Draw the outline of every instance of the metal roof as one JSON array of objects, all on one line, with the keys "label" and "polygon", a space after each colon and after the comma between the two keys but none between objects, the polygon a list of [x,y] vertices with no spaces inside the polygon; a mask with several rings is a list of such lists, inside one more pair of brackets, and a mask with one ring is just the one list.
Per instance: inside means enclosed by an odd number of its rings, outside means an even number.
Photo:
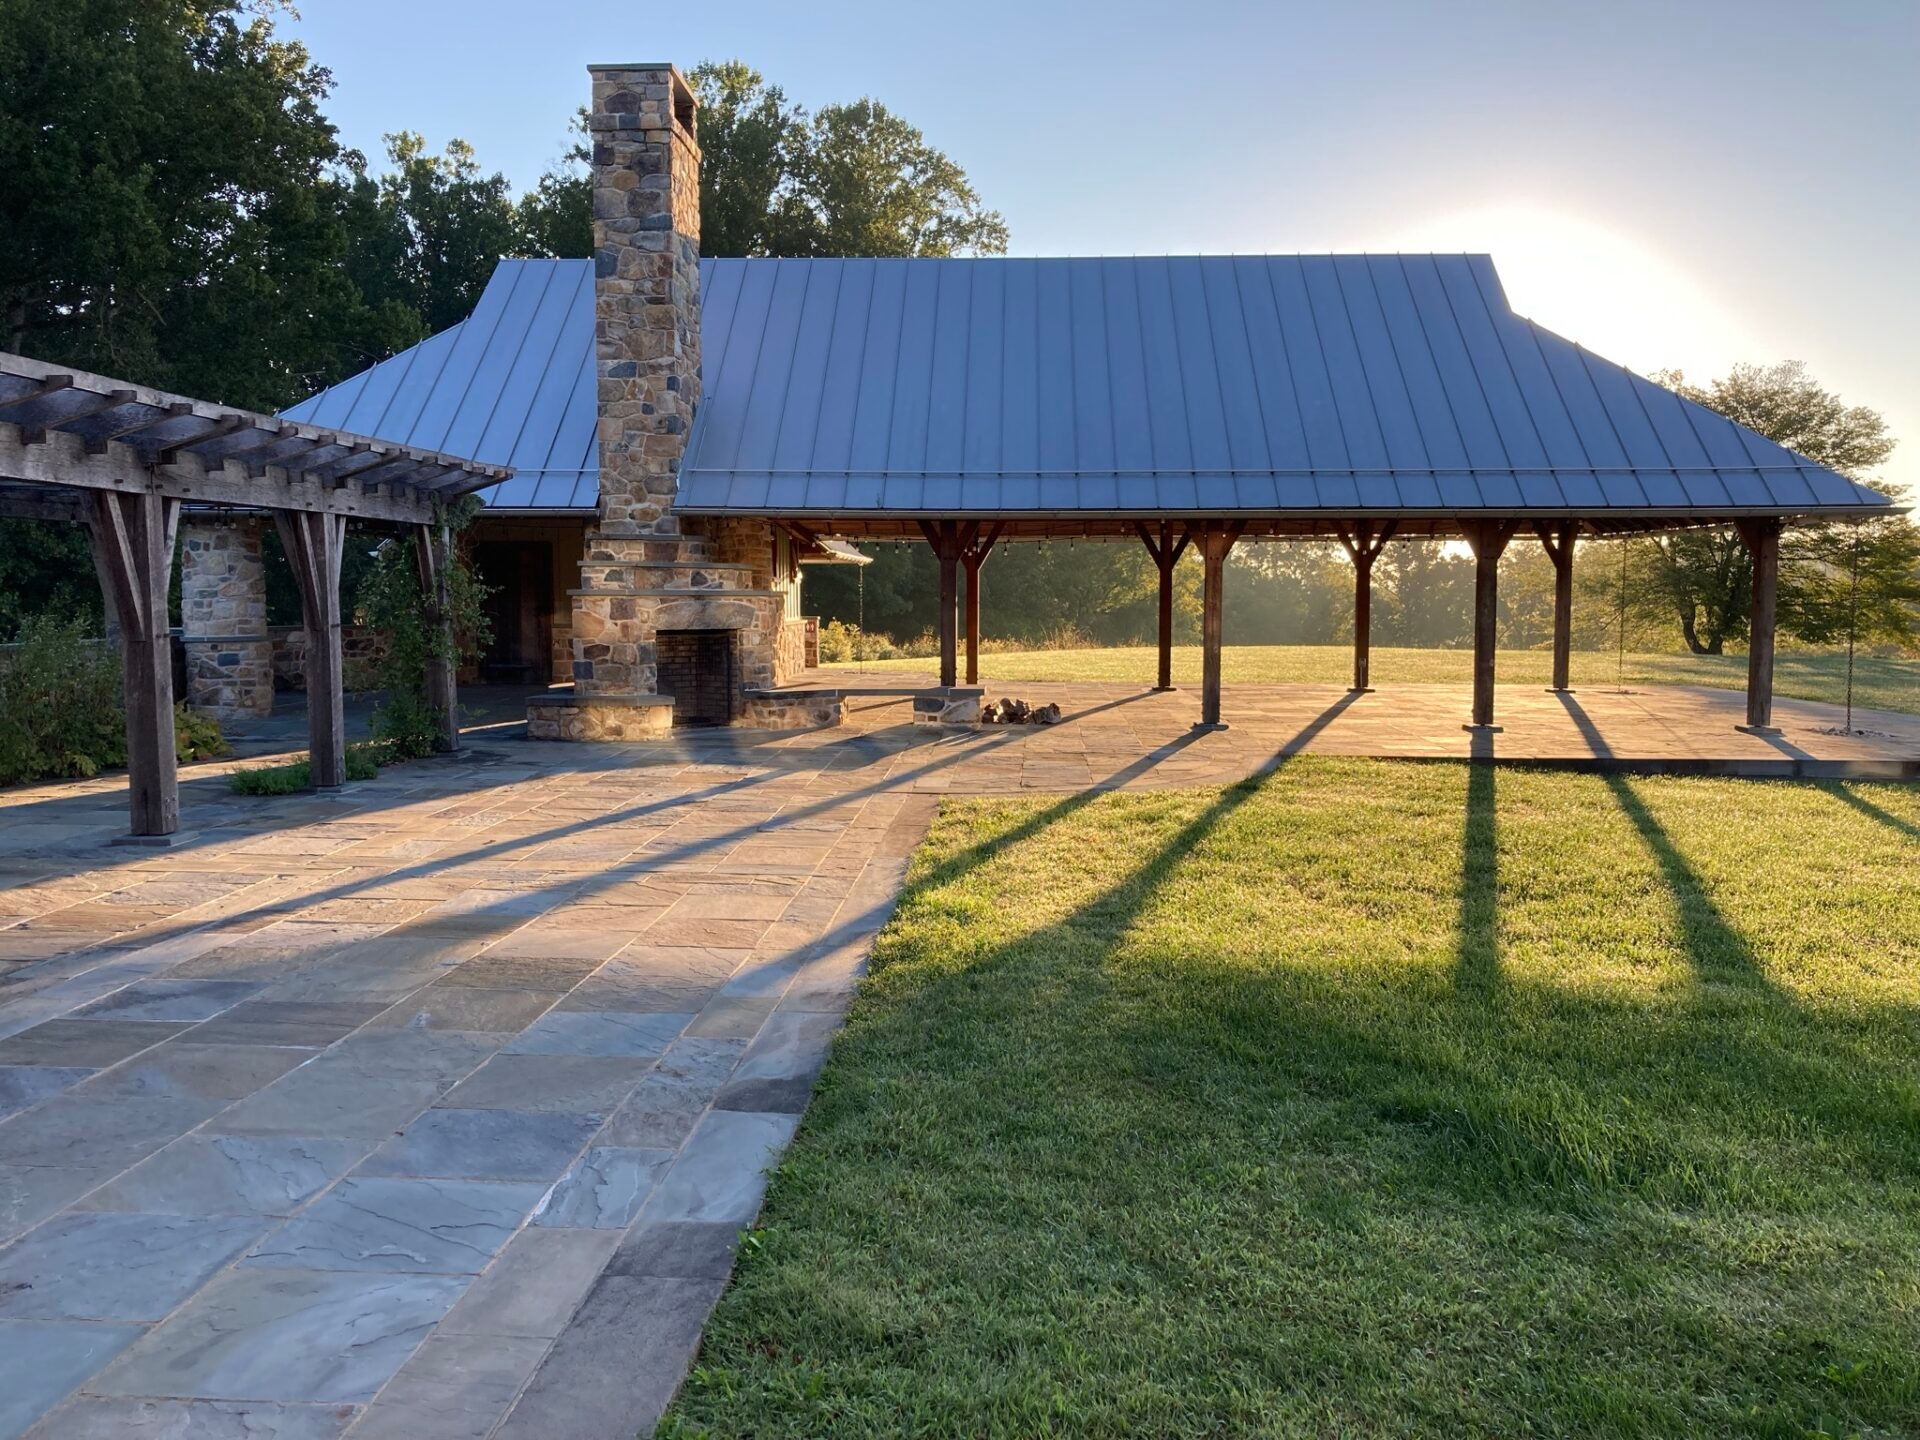
[{"label": "metal roof", "polygon": [[1102,259],[717,260],[703,266],[703,397],[680,478],[678,508],[693,513],[1340,513],[1817,511],[1886,504],[1881,497],[1512,313],[1489,256],[1392,254]]},{"label": "metal roof", "polygon": [[477,462],[512,467],[513,478],[477,492],[490,507],[593,510],[598,497],[593,287],[589,260],[507,260],[500,262],[471,315],[459,324],[284,411],[288,419],[361,431],[406,444],[472,456]]},{"label": "metal roof", "polygon": [[[1488,256],[1398,254],[1094,259],[710,259],[703,262],[703,396],[681,472],[678,509],[801,516],[1237,514],[1241,515],[1535,513],[1605,517],[1856,512],[1886,499],[1513,313]],[[505,260],[467,321],[286,412],[290,416],[513,466],[516,478],[482,493],[491,506],[591,510],[597,497],[592,273],[588,260]]]}]

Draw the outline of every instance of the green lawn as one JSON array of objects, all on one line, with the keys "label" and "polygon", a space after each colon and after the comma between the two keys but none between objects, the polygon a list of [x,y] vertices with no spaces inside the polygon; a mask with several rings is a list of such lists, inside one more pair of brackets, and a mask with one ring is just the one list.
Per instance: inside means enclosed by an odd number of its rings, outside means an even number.
[{"label": "green lawn", "polygon": [[730,1436],[1914,1436],[1920,1417],[1920,790],[1893,786],[1619,779],[1519,770],[1308,758],[1224,791],[949,802],[922,851],[827,1073],[664,1434]]},{"label": "green lawn", "polygon": [[[1149,646],[1107,649],[989,652],[981,656],[982,675],[989,686],[1003,681],[1074,680],[1152,683],[1157,673],[1157,652]],[[1344,646],[1229,646],[1222,652],[1225,683],[1347,683],[1351,677],[1351,650]],[[1665,654],[1628,654],[1624,669],[1628,685],[1685,684],[1744,689],[1747,663],[1744,655],[1714,657]],[[1471,683],[1471,651],[1376,648],[1372,656],[1372,683]],[[1862,656],[1856,663],[1856,705],[1920,713],[1920,660]],[[1844,699],[1845,656],[1826,653],[1782,652],[1776,659],[1776,694],[1839,703]],[[1551,656],[1546,650],[1501,651],[1497,668],[1501,683],[1544,685],[1550,680]],[[1576,652],[1571,659],[1575,686],[1615,685],[1621,667],[1613,652]],[[1174,649],[1175,683],[1197,684],[1200,676],[1200,647],[1184,646]],[[933,662],[925,658],[869,662],[871,670],[925,672]]]}]

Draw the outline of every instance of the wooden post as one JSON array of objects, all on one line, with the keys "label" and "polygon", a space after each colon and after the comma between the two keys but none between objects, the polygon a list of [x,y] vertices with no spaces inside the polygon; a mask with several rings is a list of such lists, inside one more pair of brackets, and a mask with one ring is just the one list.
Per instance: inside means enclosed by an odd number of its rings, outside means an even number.
[{"label": "wooden post", "polygon": [[435,630],[436,652],[428,657],[426,681],[427,699],[441,733],[435,749],[454,754],[460,749],[455,648],[452,611],[450,571],[452,556],[450,527],[443,520],[414,528],[415,559],[430,626]]},{"label": "wooden post", "polygon": [[1199,729],[1226,729],[1221,719],[1221,651],[1223,631],[1224,562],[1244,527],[1239,524],[1228,526],[1212,524],[1204,527],[1201,538],[1203,565],[1203,604],[1202,627],[1203,662],[1201,719]]},{"label": "wooden post", "polygon": [[1578,525],[1570,521],[1554,526],[1536,522],[1535,529],[1547,554],[1555,566],[1551,691],[1570,692],[1570,663],[1573,586],[1573,563]]},{"label": "wooden post", "polygon": [[88,519],[94,557],[121,639],[129,776],[131,834],[144,838],[175,834],[179,815],[171,648],[168,602],[180,503],[152,492],[130,493],[95,491],[88,493]]},{"label": "wooden post", "polygon": [[1495,656],[1497,632],[1497,573],[1500,558],[1516,527],[1510,522],[1483,521],[1466,524],[1466,538],[1476,559],[1473,643],[1474,648],[1472,718],[1469,728],[1490,729],[1494,727]]},{"label": "wooden post", "polygon": [[1173,536],[1171,522],[1163,521],[1159,523],[1157,540],[1144,524],[1137,525],[1136,530],[1156,564],[1158,575],[1158,662],[1156,691],[1164,692],[1174,690],[1171,678],[1171,656],[1173,633],[1173,579],[1175,567],[1192,539],[1192,531],[1184,528],[1177,540]]},{"label": "wooden post", "polygon": [[1752,561],[1752,580],[1747,695],[1747,724],[1742,729],[1764,734],[1778,733],[1771,720],[1777,603],[1779,546],[1783,523],[1778,518],[1739,522],[1738,529],[1750,552]]},{"label": "wooden post", "polygon": [[940,687],[951,688],[958,683],[957,648],[958,577],[960,542],[958,522],[950,520],[931,521],[921,520],[920,525],[939,563],[939,601]]},{"label": "wooden post", "polygon": [[1387,522],[1376,532],[1369,521],[1355,521],[1350,529],[1344,526],[1337,527],[1336,532],[1354,565],[1355,579],[1354,661],[1352,691],[1359,694],[1370,691],[1371,571],[1378,556],[1397,528],[1397,522]]},{"label": "wooden post", "polygon": [[971,686],[979,683],[978,650],[980,635],[980,577],[982,568],[1004,527],[1004,522],[999,522],[981,539],[978,524],[971,527],[960,554],[966,580],[964,621],[966,656],[966,683]]},{"label": "wooden post", "polygon": [[306,645],[305,661],[311,774],[314,789],[335,790],[345,784],[345,734],[341,636],[340,576],[346,518],[342,515],[301,511],[275,511],[275,521],[301,596]]}]

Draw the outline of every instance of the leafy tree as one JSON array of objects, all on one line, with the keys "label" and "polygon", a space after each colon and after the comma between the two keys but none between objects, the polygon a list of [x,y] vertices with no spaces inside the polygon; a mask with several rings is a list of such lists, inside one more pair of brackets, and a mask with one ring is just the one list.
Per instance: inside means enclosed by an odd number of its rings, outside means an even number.
[{"label": "leafy tree", "polygon": [[702,150],[701,226],[703,254],[724,256],[816,254],[810,231],[810,218],[796,192],[795,180],[807,153],[808,121],[804,109],[788,102],[781,87],[767,83],[759,72],[738,60],[702,62],[690,75],[700,102],[698,125]]},{"label": "leafy tree", "polygon": [[869,97],[849,104],[825,107],[812,118],[795,170],[792,194],[775,198],[791,204],[800,252],[821,255],[938,256],[1005,253],[1009,230],[1000,214],[984,209],[963,170],[942,152],[926,144],[923,133]]},{"label": "leafy tree", "polygon": [[403,320],[411,316],[422,334],[436,333],[464,320],[472,311],[501,258],[520,250],[521,227],[508,180],[502,173],[484,174],[470,145],[459,139],[450,140],[441,155],[430,154],[421,135],[405,131],[385,136],[390,170],[375,179],[359,154],[348,156],[353,220],[346,270],[364,301],[374,311]]},{"label": "leafy tree", "polygon": [[592,254],[591,187],[588,170],[591,157],[586,108],[577,111],[570,127],[570,137],[558,166],[550,169],[518,203],[516,215],[522,252],[529,255],[584,259]]},{"label": "leafy tree", "polygon": [[[1857,542],[1861,556],[1858,615],[1862,635],[1901,641],[1913,635],[1920,592],[1920,537],[1903,517],[1880,517],[1854,526],[1831,522],[1791,527],[1783,538],[1778,623],[1783,632],[1811,643],[1827,643],[1846,634],[1851,558]],[[1896,443],[1878,412],[1847,404],[1819,386],[1799,361],[1767,366],[1741,365],[1704,387],[1690,385],[1679,371],[1660,372],[1653,377],[1683,395],[1827,467],[1856,479],[1888,458]],[[1751,559],[1737,533],[1696,529],[1662,537],[1631,547],[1627,595],[1635,620],[1643,624],[1677,622],[1688,648],[1696,654],[1723,654],[1728,642],[1744,639],[1750,617]]]},{"label": "leafy tree", "polygon": [[230,0],[0,0],[0,213],[8,217],[0,247],[0,343],[32,355],[240,404],[271,408],[334,378],[339,337],[357,331],[357,296],[338,262],[347,242],[331,168],[339,156],[334,130],[319,110],[331,78],[295,43],[274,39],[267,4]]},{"label": "leafy tree", "polygon": [[[697,92],[702,155],[701,250],[708,256],[938,256],[1004,253],[1009,235],[1002,216],[985,208],[961,167],[926,142],[923,133],[873,99],[826,107],[811,115],[744,61],[703,62],[689,76]],[[591,246],[589,159],[583,123],[575,122],[576,141],[518,207],[522,242],[529,253],[582,256]]]}]

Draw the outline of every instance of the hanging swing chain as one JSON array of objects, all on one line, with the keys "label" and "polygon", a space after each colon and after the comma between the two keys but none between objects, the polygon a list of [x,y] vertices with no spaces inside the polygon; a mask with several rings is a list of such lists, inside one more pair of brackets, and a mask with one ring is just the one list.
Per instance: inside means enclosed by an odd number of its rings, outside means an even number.
[{"label": "hanging swing chain", "polygon": [[1616,675],[1616,688],[1621,693],[1625,694],[1624,677],[1624,658],[1626,642],[1627,588],[1628,578],[1628,550],[1631,540],[1623,537],[1620,543],[1620,572],[1618,590],[1618,641]]},{"label": "hanging swing chain", "polygon": [[1848,623],[1846,686],[1846,714],[1845,727],[1848,734],[1853,732],[1852,712],[1853,708],[1857,627],[1857,612],[1860,548],[1860,528],[1857,522],[1852,526],[1849,574]]}]

